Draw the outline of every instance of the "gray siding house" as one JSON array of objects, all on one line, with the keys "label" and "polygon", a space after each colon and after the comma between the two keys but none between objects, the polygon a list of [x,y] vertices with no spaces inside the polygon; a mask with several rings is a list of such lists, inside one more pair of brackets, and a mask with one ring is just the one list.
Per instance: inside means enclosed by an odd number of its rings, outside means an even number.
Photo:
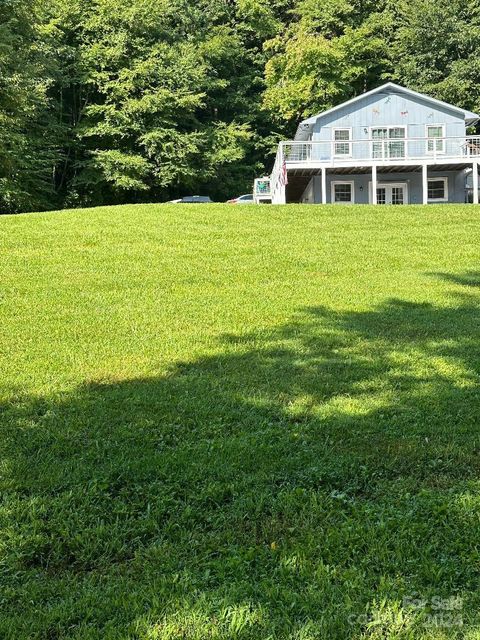
[{"label": "gray siding house", "polygon": [[478,202],[478,163],[480,159],[480,136],[467,135],[467,129],[480,120],[479,115],[391,83],[382,86],[300,123],[293,141],[280,142],[274,167],[270,180],[270,194],[273,203],[302,202],[306,203],[411,204]]}]

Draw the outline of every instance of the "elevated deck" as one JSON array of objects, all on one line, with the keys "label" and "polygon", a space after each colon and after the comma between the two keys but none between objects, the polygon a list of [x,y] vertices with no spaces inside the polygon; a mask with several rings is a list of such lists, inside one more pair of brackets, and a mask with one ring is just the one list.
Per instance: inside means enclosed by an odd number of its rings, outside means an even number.
[{"label": "elevated deck", "polygon": [[[366,138],[361,140],[333,141],[285,141],[280,143],[270,183],[271,187],[272,203],[286,203],[286,185],[292,177],[302,178],[297,184],[304,184],[312,175],[321,175],[324,183],[327,171],[342,175],[371,173],[375,182],[377,172],[388,173],[422,172],[424,185],[427,179],[428,168],[432,167],[436,171],[454,171],[474,167],[474,180],[478,182],[478,163],[480,159],[480,136],[466,136],[462,137],[428,138],[393,138],[388,139]],[[478,198],[474,187],[474,202]]]}]

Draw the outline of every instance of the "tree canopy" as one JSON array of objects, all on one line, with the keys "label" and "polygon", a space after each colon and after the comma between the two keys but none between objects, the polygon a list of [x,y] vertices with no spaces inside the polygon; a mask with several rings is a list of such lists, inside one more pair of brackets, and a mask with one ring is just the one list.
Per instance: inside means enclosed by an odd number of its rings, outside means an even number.
[{"label": "tree canopy", "polygon": [[49,208],[171,199],[189,192],[206,193],[219,200],[250,190],[255,175],[268,169],[278,139],[292,134],[298,119],[328,108],[390,79],[470,109],[480,109],[480,0],[328,0],[156,0],[98,0],[3,0],[0,9],[0,212],[10,212]]}]

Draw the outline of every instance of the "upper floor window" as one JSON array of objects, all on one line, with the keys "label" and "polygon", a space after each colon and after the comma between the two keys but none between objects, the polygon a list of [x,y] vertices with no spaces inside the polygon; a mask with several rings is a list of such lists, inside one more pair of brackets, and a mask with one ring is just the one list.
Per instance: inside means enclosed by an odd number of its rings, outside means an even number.
[{"label": "upper floor window", "polygon": [[439,154],[445,153],[445,125],[427,125],[427,154],[441,153]]},{"label": "upper floor window", "polygon": [[344,157],[351,157],[351,128],[337,128],[333,130],[334,138],[334,155]]},{"label": "upper floor window", "polygon": [[377,159],[393,159],[405,157],[405,143],[406,131],[405,127],[391,126],[389,127],[376,127],[371,129],[372,145],[372,158]]}]

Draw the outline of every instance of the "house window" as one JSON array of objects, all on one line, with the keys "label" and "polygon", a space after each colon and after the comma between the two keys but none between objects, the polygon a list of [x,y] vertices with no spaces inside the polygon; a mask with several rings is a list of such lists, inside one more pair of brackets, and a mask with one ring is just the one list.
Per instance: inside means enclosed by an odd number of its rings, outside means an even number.
[{"label": "house window", "polygon": [[378,127],[372,129],[371,133],[372,141],[372,157],[375,159],[392,159],[405,157],[405,127]]},{"label": "house window", "polygon": [[432,178],[428,179],[428,201],[438,201],[448,202],[448,178],[443,177],[441,178]]},{"label": "house window", "polygon": [[445,153],[445,125],[427,125],[427,153],[430,154],[438,153],[441,154]]},{"label": "house window", "polygon": [[354,181],[341,182],[337,181],[332,183],[332,203],[347,203],[354,204]]},{"label": "house window", "polygon": [[334,130],[334,155],[342,157],[351,157],[351,128],[339,128]]}]

